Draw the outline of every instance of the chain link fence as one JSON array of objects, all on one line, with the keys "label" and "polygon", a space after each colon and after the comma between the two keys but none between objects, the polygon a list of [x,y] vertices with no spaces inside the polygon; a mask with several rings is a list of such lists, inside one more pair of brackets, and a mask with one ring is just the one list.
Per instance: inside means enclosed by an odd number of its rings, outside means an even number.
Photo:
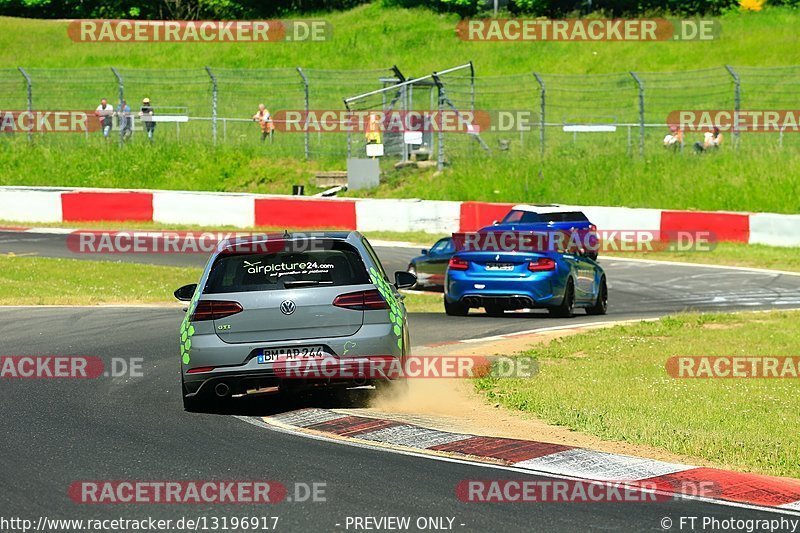
[{"label": "chain link fence", "polygon": [[[415,158],[434,160],[439,168],[458,159],[526,154],[554,155],[573,145],[592,144],[596,153],[637,155],[658,149],[667,130],[667,115],[678,110],[794,110],[800,97],[800,66],[772,67],[742,67],[730,66],[674,72],[637,72],[573,75],[534,72],[500,76],[479,76],[472,62],[415,77],[397,67],[359,70],[337,70],[290,68],[238,69],[209,67],[190,69],[131,69],[110,67],[69,69],[11,68],[0,69],[0,110],[93,110],[104,97],[115,106],[124,98],[136,116],[143,98],[150,98],[157,115],[168,118],[157,124],[156,137],[159,142],[193,142],[256,146],[261,140],[259,125],[251,119],[261,102],[271,111],[351,110],[439,111],[489,113],[493,127],[465,132],[428,131],[411,146],[401,133],[384,136],[385,154],[403,161]],[[363,133],[305,131],[286,133],[279,123],[273,136],[264,141],[271,154],[290,157],[337,158],[364,156],[367,142]],[[771,133],[734,134],[725,141],[735,148],[744,145],[766,149],[800,145],[797,134]],[[685,146],[703,137],[700,133],[686,133]],[[134,122],[134,139],[142,128]]]}]

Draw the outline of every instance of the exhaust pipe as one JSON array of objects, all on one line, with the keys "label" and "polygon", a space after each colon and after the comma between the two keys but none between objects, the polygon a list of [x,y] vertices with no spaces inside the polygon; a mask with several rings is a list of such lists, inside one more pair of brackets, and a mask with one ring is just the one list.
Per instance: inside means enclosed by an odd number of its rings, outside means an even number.
[{"label": "exhaust pipe", "polygon": [[230,390],[229,386],[225,383],[218,383],[215,387],[215,392],[217,396],[221,398],[223,397],[227,397],[230,392]]},{"label": "exhaust pipe", "polygon": [[366,385],[367,381],[366,376],[363,374],[358,374],[355,378],[353,383],[357,386],[362,386]]}]

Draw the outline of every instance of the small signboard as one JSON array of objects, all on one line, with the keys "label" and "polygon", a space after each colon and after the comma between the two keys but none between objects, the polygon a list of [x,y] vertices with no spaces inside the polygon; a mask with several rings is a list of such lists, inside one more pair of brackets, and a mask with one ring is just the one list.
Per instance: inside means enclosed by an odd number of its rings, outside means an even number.
[{"label": "small signboard", "polygon": [[366,155],[369,157],[380,157],[384,155],[384,144],[366,144]]}]

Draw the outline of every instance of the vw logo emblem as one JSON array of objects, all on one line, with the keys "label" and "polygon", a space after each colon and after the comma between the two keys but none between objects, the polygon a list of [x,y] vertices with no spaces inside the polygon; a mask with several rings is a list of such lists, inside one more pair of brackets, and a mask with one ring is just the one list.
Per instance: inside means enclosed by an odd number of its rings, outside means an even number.
[{"label": "vw logo emblem", "polygon": [[296,306],[294,302],[290,300],[284,300],[280,305],[280,310],[283,314],[287,315],[291,315],[295,310]]}]

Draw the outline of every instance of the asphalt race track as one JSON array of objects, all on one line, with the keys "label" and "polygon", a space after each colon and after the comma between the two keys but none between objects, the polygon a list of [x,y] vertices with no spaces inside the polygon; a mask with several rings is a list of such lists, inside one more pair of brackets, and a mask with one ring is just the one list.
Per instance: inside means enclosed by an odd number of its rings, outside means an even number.
[{"label": "asphalt race track", "polygon": [[[101,357],[109,366],[111,358],[142,358],[142,376],[83,380],[3,380],[0,395],[3,408],[0,508],[4,516],[64,518],[171,518],[207,516],[279,516],[277,531],[344,531],[347,516],[453,517],[456,531],[662,531],[661,521],[666,515],[676,521],[681,516],[760,519],[775,518],[776,514],[697,501],[673,501],[653,503],[545,504],[465,504],[456,499],[455,486],[464,479],[540,479],[535,475],[322,441],[257,426],[256,417],[308,406],[334,407],[363,400],[357,396],[315,394],[280,403],[268,398],[243,401],[233,411],[219,414],[192,414],[182,411],[176,333],[183,314],[179,308],[108,308],[0,308],[0,355],[85,355]],[[604,260],[610,282],[610,313],[603,320],[657,316],[684,309],[720,310],[800,307],[800,276],[610,260]],[[275,480],[292,489],[295,483],[325,483],[325,502],[285,502],[273,506],[141,505],[93,505],[73,503],[66,492],[71,483],[84,480],[188,480]],[[480,314],[459,318],[430,313],[411,315],[412,341],[415,346],[588,321],[588,316],[562,321],[537,312],[492,319]],[[0,253],[34,253],[41,256],[69,257],[63,236],[0,232]],[[203,264],[203,256],[117,256],[101,258],[83,255],[88,259],[136,260],[161,264]],[[400,269],[416,250],[397,248],[378,248],[388,270]]]}]

